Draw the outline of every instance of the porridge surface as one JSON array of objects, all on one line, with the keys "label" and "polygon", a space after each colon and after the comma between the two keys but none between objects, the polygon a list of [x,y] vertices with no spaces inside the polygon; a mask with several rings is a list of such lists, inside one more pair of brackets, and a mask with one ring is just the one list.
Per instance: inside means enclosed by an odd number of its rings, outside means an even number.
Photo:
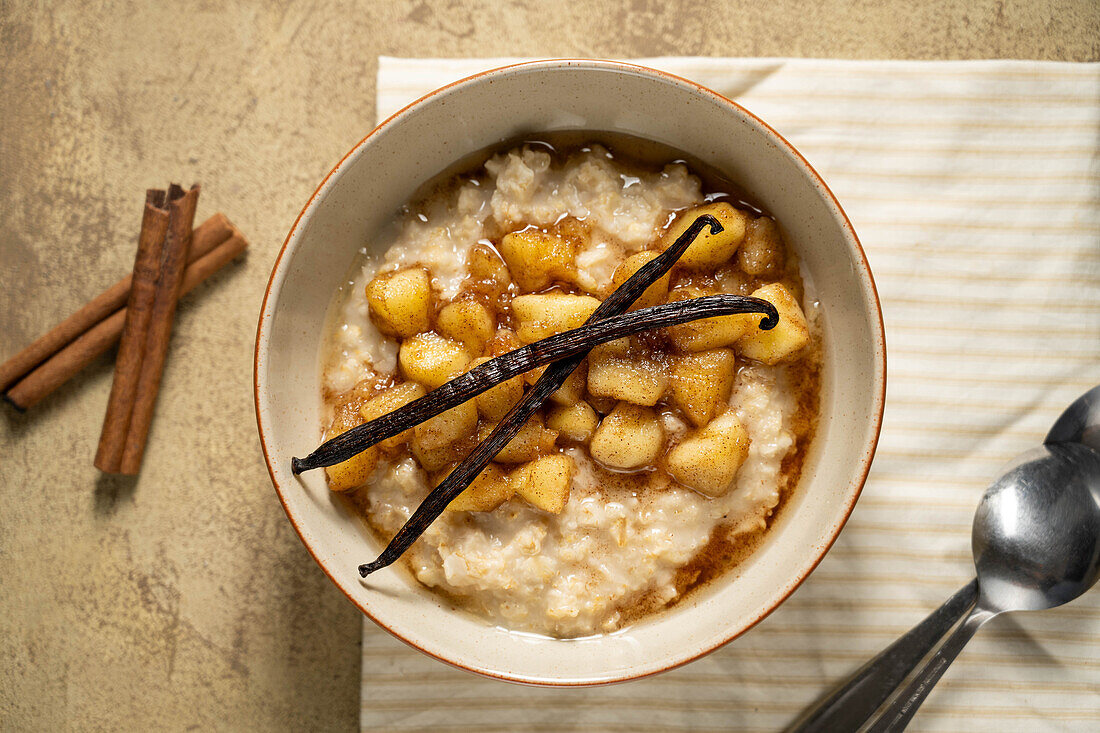
[{"label": "porridge surface", "polygon": [[[787,367],[748,364],[740,360],[729,404],[752,440],[730,491],[713,499],[678,484],[656,469],[622,480],[597,464],[581,445],[563,448],[578,466],[567,503],[560,515],[544,512],[515,497],[491,512],[445,512],[404,557],[416,579],[505,627],[571,638],[619,629],[631,604],[644,597],[662,604],[677,599],[676,575],[710,540],[713,532],[746,533],[763,529],[788,482],[782,467],[796,440],[792,423],[797,407]],[[656,172],[644,172],[617,162],[606,149],[595,144],[560,161],[533,145],[490,157],[481,171],[441,190],[405,213],[395,237],[382,258],[366,261],[344,291],[330,328],[324,384],[327,395],[343,394],[365,379],[387,377],[396,371],[397,343],[381,334],[370,321],[365,286],[377,273],[413,266],[427,267],[438,296],[446,302],[460,292],[470,247],[526,225],[552,226],[569,216],[587,223],[589,237],[576,258],[579,289],[597,293],[628,254],[647,248],[676,212],[705,202],[701,181],[679,162]],[[381,461],[357,499],[373,528],[385,538],[392,537],[430,491],[429,477],[408,454]],[[684,434],[689,426],[669,409],[660,413],[667,436]]]},{"label": "porridge surface", "polygon": [[[505,626],[564,636],[579,636],[618,629],[623,604],[649,592],[665,603],[676,598],[675,575],[707,542],[713,529],[733,521],[732,533],[763,528],[766,515],[779,501],[779,466],[794,440],[783,424],[792,407],[776,387],[774,369],[744,369],[734,393],[733,406],[753,438],[749,456],[738,473],[736,486],[722,497],[710,499],[667,481],[641,492],[621,491],[605,495],[594,462],[578,449],[567,449],[580,466],[565,511],[553,516],[514,499],[492,513],[460,516],[447,513],[433,524],[406,557],[416,578],[426,585],[443,590]],[[368,511],[383,533],[393,535],[409,517],[429,491],[422,472],[411,458],[380,468],[368,496]]]}]

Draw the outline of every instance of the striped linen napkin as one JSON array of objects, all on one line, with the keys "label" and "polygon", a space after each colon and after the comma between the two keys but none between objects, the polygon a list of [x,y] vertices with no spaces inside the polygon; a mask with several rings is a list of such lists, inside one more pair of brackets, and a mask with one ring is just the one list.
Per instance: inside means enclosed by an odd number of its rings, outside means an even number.
[{"label": "striped linen napkin", "polygon": [[[1039,442],[1063,407],[1100,380],[1100,65],[1023,62],[882,62],[763,59],[660,58],[641,61],[702,83],[745,105],[791,141],[831,185],[860,235],[881,293],[888,341],[888,390],[881,442],[866,488],[844,532],[819,568],[782,607],[743,637],[699,661],[658,677],[610,687],[574,690],[523,688],[456,671],[405,646],[364,620],[361,726],[365,730],[510,731],[764,731],[780,729],[814,699],[917,622],[971,578],[970,525],[977,499],[1005,461]],[[1051,731],[1100,729],[1100,589],[1065,607],[1048,612],[1000,617],[979,633],[929,698],[910,728],[917,731]],[[376,111],[380,119],[433,88],[510,60],[416,60],[381,58]]]}]

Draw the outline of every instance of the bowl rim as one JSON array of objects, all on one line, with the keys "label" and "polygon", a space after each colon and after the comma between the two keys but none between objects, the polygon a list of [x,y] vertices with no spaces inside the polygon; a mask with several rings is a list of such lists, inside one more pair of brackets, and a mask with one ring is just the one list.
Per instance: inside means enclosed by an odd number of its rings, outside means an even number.
[{"label": "bowl rim", "polygon": [[[782,135],[762,119],[735,101],[699,83],[672,73],[639,64],[614,60],[570,57],[522,61],[488,69],[460,79],[433,90],[406,105],[379,123],[348,151],[325,176],[300,211],[279,250],[266,287],[259,314],[253,364],[253,390],[259,440],[270,479],[286,515],[306,550],[330,580],[361,613],[398,640],[447,665],[488,678],[538,687],[593,687],[641,679],[672,670],[704,657],[751,630],[784,603],[816,569],[839,537],[864,489],[879,442],[885,405],[887,371],[885,329],[879,293],[862,244],[850,220],[833,191],[806,158]],[[266,352],[272,315],[268,313],[268,304],[275,292],[288,248],[303,219],[337,171],[377,133],[393,124],[410,110],[453,88],[489,76],[502,75],[517,69],[530,67],[557,68],[583,68],[624,71],[657,77],[691,87],[695,92],[748,117],[763,128],[804,166],[817,186],[828,196],[858,254],[859,275],[864,279],[874,307],[871,321],[876,375],[871,420],[872,434],[853,479],[858,478],[843,515],[831,530],[827,540],[812,550],[817,555],[802,575],[789,584],[785,592],[770,606],[741,628],[687,658],[672,661],[656,669],[625,674],[612,679],[552,681],[526,678],[472,667],[421,647],[385,623],[356,600],[321,560],[307,540],[299,521],[288,505],[283,488],[276,478],[265,432],[260,381],[261,352]]]}]

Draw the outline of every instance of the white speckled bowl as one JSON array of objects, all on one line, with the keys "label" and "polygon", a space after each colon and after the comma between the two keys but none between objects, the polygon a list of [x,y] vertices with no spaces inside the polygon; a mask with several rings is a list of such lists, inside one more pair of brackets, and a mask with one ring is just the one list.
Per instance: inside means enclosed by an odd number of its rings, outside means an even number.
[{"label": "white speckled bowl", "polygon": [[[703,655],[745,632],[778,606],[810,574],[836,538],[857,500],[869,469],[879,433],[885,393],[885,347],[880,308],[871,273],[855,233],[835,197],[802,156],[770,127],[737,104],[699,85],[665,73],[622,63],[583,60],[535,62],[486,72],[435,91],[381,123],[333,169],[301,211],[275,263],[260,315],[255,357],[255,396],[260,437],[271,477],[287,515],[314,558],[351,601],[378,624],[412,646],[453,665],[498,678],[537,684],[578,685],[622,681],[670,669]],[[330,494],[320,470],[296,478],[290,471],[291,455],[304,455],[318,443],[321,413],[319,347],[326,307],[360,248],[419,185],[467,154],[527,132],[582,128],[622,132],[672,145],[712,164],[751,193],[784,224],[816,289],[824,322],[824,368],[820,424],[799,485],[761,547],[734,573],[674,608],[615,635],[565,641],[513,633],[464,614],[412,582],[405,572],[385,571],[361,581],[356,567],[382,549],[345,505]]]}]

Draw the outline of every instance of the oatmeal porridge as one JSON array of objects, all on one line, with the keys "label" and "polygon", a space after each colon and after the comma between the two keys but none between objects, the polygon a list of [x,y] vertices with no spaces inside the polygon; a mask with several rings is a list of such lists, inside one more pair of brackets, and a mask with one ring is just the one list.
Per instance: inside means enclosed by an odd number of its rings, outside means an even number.
[{"label": "oatmeal porridge", "polygon": [[[719,293],[754,295],[775,304],[781,320],[772,332],[757,329],[761,316],[753,314],[709,318],[613,341],[593,348],[584,363],[402,558],[416,580],[470,611],[508,628],[567,638],[611,632],[654,610],[669,606],[706,581],[728,570],[757,540],[796,483],[817,410],[818,356],[815,314],[778,223],[740,197],[734,187],[664,148],[640,156],[630,140],[567,143],[519,143],[482,156],[477,164],[437,182],[405,208],[374,259],[365,256],[333,301],[326,333],[323,386],[327,439],[406,404],[490,358],[582,324],[605,297],[705,213],[719,219],[725,230],[697,237],[670,273],[645,291],[635,308]],[[436,484],[490,432],[542,372],[543,367],[511,380],[327,470],[329,486],[349,497],[381,540],[389,541]]]}]

